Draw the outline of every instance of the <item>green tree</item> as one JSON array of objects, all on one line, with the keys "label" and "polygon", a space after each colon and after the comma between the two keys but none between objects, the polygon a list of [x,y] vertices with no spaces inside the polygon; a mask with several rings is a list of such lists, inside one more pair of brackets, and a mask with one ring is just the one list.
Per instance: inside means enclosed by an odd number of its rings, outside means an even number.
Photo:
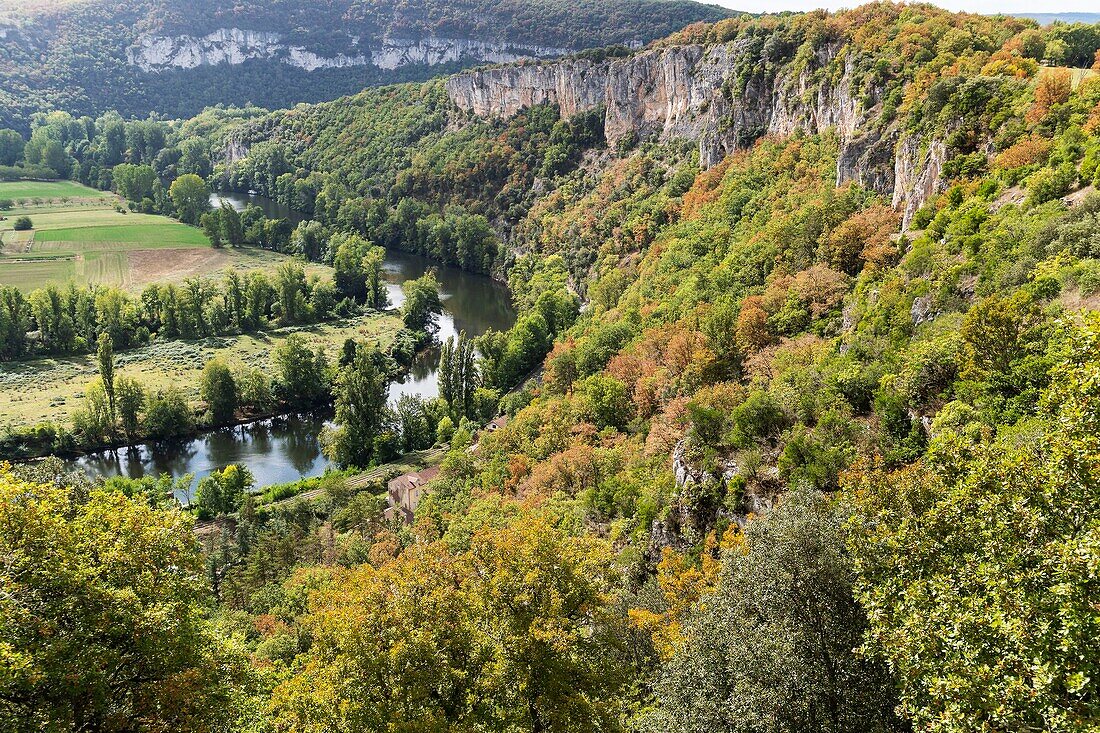
[{"label": "green tree", "polygon": [[291,236],[290,243],[291,253],[305,258],[310,261],[317,261],[322,259],[326,252],[329,235],[329,231],[318,221],[311,220],[300,223],[295,229]]},{"label": "green tree", "polygon": [[270,410],[274,405],[274,399],[271,386],[271,379],[262,369],[255,367],[244,367],[235,372],[234,379],[237,385],[240,404],[262,412]]},{"label": "green tree", "polygon": [[367,467],[375,459],[377,451],[376,440],[381,437],[387,426],[388,377],[378,366],[382,356],[375,350],[359,347],[354,362],[339,373],[334,387],[335,399],[335,427],[326,437],[325,444],[326,452],[330,459],[342,466]]},{"label": "green tree", "polygon": [[13,287],[0,286],[0,359],[13,359],[23,355],[27,347],[27,334],[30,325],[31,309],[27,300],[19,290]]},{"label": "green tree", "polygon": [[70,174],[72,168],[73,160],[71,156],[66,152],[63,144],[59,141],[55,139],[50,139],[45,142],[38,162],[55,172],[58,177],[63,178],[67,178]]},{"label": "green tree", "polygon": [[180,159],[178,165],[179,173],[193,174],[205,179],[211,172],[210,154],[205,139],[198,137],[187,137],[180,142]]},{"label": "green tree", "polygon": [[183,174],[175,179],[169,189],[169,194],[180,220],[193,225],[199,225],[202,214],[208,211],[210,206],[209,202],[210,192],[205,182],[199,176],[192,174]]},{"label": "green tree", "polygon": [[111,336],[107,333],[101,333],[97,342],[97,360],[101,379],[108,403],[109,417],[112,433],[115,420],[116,411],[115,406],[115,389],[113,343]]},{"label": "green tree", "polygon": [[439,443],[448,443],[454,434],[455,430],[454,423],[449,416],[445,415],[440,419],[436,429],[436,441]]},{"label": "green tree", "polygon": [[580,403],[582,414],[599,428],[613,427],[620,430],[632,417],[633,408],[625,385],[619,380],[605,374],[594,374],[578,383],[575,391]]},{"label": "green tree", "polygon": [[176,388],[170,387],[149,396],[145,417],[145,427],[150,436],[159,439],[173,439],[187,434],[193,429],[193,414],[183,394]]},{"label": "green tree", "polygon": [[327,362],[323,350],[319,346],[314,350],[310,349],[307,339],[302,334],[292,334],[276,347],[273,353],[273,362],[278,374],[277,391],[281,398],[292,404],[310,404],[323,398],[328,392]]},{"label": "green tree", "polygon": [[13,222],[13,229],[16,231],[28,231],[33,229],[33,221],[27,216],[19,216]]},{"label": "green tree", "polygon": [[434,272],[430,270],[419,278],[406,281],[402,286],[405,300],[402,306],[402,316],[406,327],[415,332],[423,332],[428,330],[432,324],[433,317],[442,312],[442,304],[439,292],[439,283]]},{"label": "green tree", "polygon": [[333,258],[334,280],[337,290],[345,296],[363,302],[371,307],[382,307],[385,303],[385,291],[381,273],[385,252],[382,248],[373,246],[370,242],[355,234],[341,234],[335,236],[328,246],[335,247]]},{"label": "green tree", "polygon": [[236,464],[231,464],[220,471],[214,471],[200,481],[196,489],[195,506],[198,518],[203,520],[237,511],[247,495],[255,485],[254,477],[247,468]]},{"label": "green tree", "polygon": [[202,558],[191,520],[174,509],[162,510],[114,491],[95,490],[88,494],[62,486],[28,483],[5,471],[0,474],[0,585],[0,665],[0,729],[13,731],[72,730],[203,733],[225,729],[240,713],[232,704],[248,675],[247,664],[216,632],[209,618]]},{"label": "green tree", "polygon": [[435,432],[424,399],[418,395],[403,394],[396,402],[393,408],[401,438],[402,448],[405,452],[415,451],[430,447],[435,439]]},{"label": "green tree", "polygon": [[200,382],[200,396],[207,405],[213,425],[222,425],[230,422],[233,418],[239,403],[238,389],[233,374],[227,365],[219,359],[211,359],[204,367]]},{"label": "green tree", "polygon": [[140,414],[145,404],[145,391],[141,384],[136,380],[120,374],[115,380],[115,388],[118,418],[127,439],[132,441],[138,434],[140,429]]},{"label": "green tree", "polygon": [[[870,621],[868,650],[887,661],[899,678],[902,711],[918,729],[955,732],[1005,730],[1081,731],[1100,725],[1100,622],[1094,607],[1100,584],[1094,569],[1100,561],[1100,408],[1094,394],[1100,375],[1100,317],[1092,313],[1071,337],[1043,400],[1040,418],[977,443],[951,428],[940,430],[923,461],[898,471],[854,475],[849,485],[855,509],[850,544],[858,573],[857,592]],[[1007,328],[995,342],[1013,344],[1015,328]]]},{"label": "green tree", "polygon": [[227,244],[234,247],[238,247],[244,245],[244,231],[240,215],[230,202],[223,200],[219,212],[221,231],[221,236]]},{"label": "green tree", "polygon": [[896,702],[892,680],[885,668],[861,658],[857,651],[868,622],[853,593],[853,567],[845,552],[841,513],[821,494],[798,489],[786,495],[770,515],[748,522],[743,539],[723,562],[719,584],[712,594],[704,598],[685,629],[686,641],[661,669],[657,690],[658,706],[645,727],[650,730],[698,733],[724,731],[830,733],[905,730],[892,711]]},{"label": "green tree", "polygon": [[0,165],[7,166],[13,166],[23,158],[25,143],[23,137],[17,131],[9,129],[2,129],[0,132]]},{"label": "green tree", "polygon": [[286,324],[294,324],[306,322],[311,318],[312,313],[309,301],[309,285],[307,281],[304,267],[298,261],[288,261],[279,265],[276,269],[273,288],[276,294],[281,323]]},{"label": "green tree", "polygon": [[210,242],[211,246],[215,248],[222,248],[224,245],[223,238],[223,231],[220,211],[209,211],[201,214],[199,221],[199,225]]},{"label": "green tree", "polygon": [[129,201],[140,202],[145,198],[151,197],[153,184],[157,179],[156,172],[148,165],[135,165],[124,163],[116,166],[112,169],[112,175],[116,191]]},{"label": "green tree", "polygon": [[439,368],[437,376],[440,397],[447,401],[454,419],[474,418],[474,394],[478,387],[479,381],[473,342],[462,330],[457,339],[450,337],[442,347]]},{"label": "green tree", "polygon": [[85,446],[94,447],[103,443],[113,434],[114,426],[111,410],[102,379],[96,378],[87,387],[81,407],[73,413],[73,425],[76,432],[80,435]]},{"label": "green tree", "polygon": [[610,550],[601,540],[569,536],[539,520],[517,520],[502,528],[476,531],[466,552],[453,552],[443,543],[415,543],[394,559],[338,572],[315,582],[304,624],[313,639],[299,669],[275,689],[271,703],[277,729],[290,731],[339,730],[514,731],[589,733],[621,731],[624,662],[614,640],[611,592],[616,576]]}]

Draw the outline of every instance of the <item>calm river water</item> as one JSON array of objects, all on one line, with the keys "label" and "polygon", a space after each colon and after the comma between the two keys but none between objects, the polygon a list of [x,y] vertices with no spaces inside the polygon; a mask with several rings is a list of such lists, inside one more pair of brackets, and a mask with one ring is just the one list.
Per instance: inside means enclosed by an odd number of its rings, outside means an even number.
[{"label": "calm river water", "polygon": [[[95,476],[123,475],[134,478],[165,473],[175,476],[194,473],[195,481],[231,463],[246,465],[254,475],[259,486],[285,482],[322,474],[329,464],[320,451],[319,435],[330,413],[320,412],[278,417],[245,425],[208,432],[190,440],[177,443],[152,443],[121,450],[91,454],[75,460],[74,464]],[[444,313],[437,320],[439,340],[443,341],[463,330],[472,335],[479,335],[490,328],[502,330],[511,326],[515,317],[507,289],[486,277],[439,265],[425,258],[402,252],[388,251],[385,266],[388,292],[392,306],[399,307],[403,300],[401,282],[421,276],[428,268],[435,267],[441,284]],[[391,384],[390,397],[393,401],[405,393],[431,397],[437,396],[436,374],[439,354],[437,346],[420,355],[403,381]],[[222,197],[241,209],[247,202],[261,205],[269,216],[295,218],[290,210],[262,197],[222,193]],[[215,196],[211,203],[220,204],[220,199]]]}]

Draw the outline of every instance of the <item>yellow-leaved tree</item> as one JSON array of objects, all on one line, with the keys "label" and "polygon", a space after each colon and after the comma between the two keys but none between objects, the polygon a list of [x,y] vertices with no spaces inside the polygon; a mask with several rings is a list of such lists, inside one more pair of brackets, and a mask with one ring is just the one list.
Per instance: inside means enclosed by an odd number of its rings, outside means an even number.
[{"label": "yellow-leaved tree", "polygon": [[224,730],[234,715],[234,702],[247,676],[245,661],[214,633],[204,602],[207,595],[202,561],[190,517],[176,509],[159,509],[111,490],[85,492],[23,480],[0,465],[0,729],[7,731],[166,731],[199,732]]},{"label": "yellow-leaved tree", "polygon": [[270,705],[277,730],[311,733],[326,731],[610,731],[620,727],[623,675],[611,595],[614,573],[609,547],[602,540],[569,536],[542,519],[530,516],[475,533],[467,551],[454,552],[441,542],[415,545],[377,567],[366,565],[338,573],[313,596],[301,625],[310,635],[309,651],[300,657],[294,675],[275,689]]}]

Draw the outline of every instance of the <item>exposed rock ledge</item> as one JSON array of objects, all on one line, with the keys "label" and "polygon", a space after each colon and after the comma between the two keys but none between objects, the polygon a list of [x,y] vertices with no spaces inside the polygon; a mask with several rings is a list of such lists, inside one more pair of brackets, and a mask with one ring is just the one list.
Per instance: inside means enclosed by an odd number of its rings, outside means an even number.
[{"label": "exposed rock ledge", "polygon": [[127,52],[128,62],[150,72],[227,64],[240,64],[253,59],[274,60],[309,71],[325,68],[368,66],[389,70],[408,65],[439,65],[466,59],[487,63],[509,63],[525,59],[561,56],[570,53],[571,49],[475,40],[433,37],[419,38],[385,38],[376,44],[360,46],[360,38],[348,35],[346,52],[324,56],[291,43],[277,33],[225,27],[203,37],[140,35]]},{"label": "exposed rock ledge", "polygon": [[[707,168],[766,134],[817,133],[833,127],[841,139],[836,178],[838,185],[851,180],[893,197],[895,205],[910,216],[936,188],[942,158],[935,155],[915,160],[909,145],[901,162],[895,160],[899,137],[895,128],[868,124],[877,118],[880,90],[855,90],[854,69],[846,62],[840,74],[819,73],[836,64],[840,44],[826,45],[800,70],[793,64],[744,63],[753,50],[738,41],[712,46],[689,45],[647,50],[629,57],[596,62],[572,58],[548,63],[527,63],[460,73],[449,79],[445,88],[455,105],[478,116],[510,117],[524,107],[542,103],[558,104],[564,116],[604,106],[604,132],[611,146],[630,134],[657,139],[684,138],[698,142],[701,165]],[[873,105],[866,110],[860,99]],[[740,76],[747,67],[752,73]]]}]

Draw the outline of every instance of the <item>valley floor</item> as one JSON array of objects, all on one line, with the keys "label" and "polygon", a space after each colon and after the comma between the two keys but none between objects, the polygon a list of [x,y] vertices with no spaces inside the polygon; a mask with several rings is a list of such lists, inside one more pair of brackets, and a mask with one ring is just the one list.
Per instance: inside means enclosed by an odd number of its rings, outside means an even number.
[{"label": "valley floor", "polygon": [[[372,314],[350,319],[304,327],[294,327],[232,337],[213,337],[198,341],[168,341],[122,352],[117,355],[117,373],[136,378],[151,391],[172,386],[182,389],[186,397],[193,402],[198,400],[199,383],[204,365],[212,358],[221,358],[229,364],[268,368],[273,349],[292,333],[304,333],[312,343],[323,345],[329,358],[335,361],[345,340],[351,337],[386,347],[401,327],[400,318],[391,315]],[[0,414],[0,430],[26,428],[46,420],[66,425],[71,415],[81,404],[86,387],[98,374],[96,354],[63,358],[47,358],[0,364],[0,402],[4,407]]]},{"label": "valley floor", "polygon": [[[215,277],[227,270],[271,269],[288,258],[284,255],[260,249],[246,248],[214,249],[201,230],[160,215],[123,212],[117,208],[122,201],[116,196],[69,181],[46,182],[18,181],[0,183],[0,200],[11,200],[14,207],[0,214],[0,285],[14,286],[25,292],[53,283],[113,285],[135,293],[151,283],[178,282],[194,276]],[[15,220],[25,216],[31,220],[32,230],[15,231]]]}]

